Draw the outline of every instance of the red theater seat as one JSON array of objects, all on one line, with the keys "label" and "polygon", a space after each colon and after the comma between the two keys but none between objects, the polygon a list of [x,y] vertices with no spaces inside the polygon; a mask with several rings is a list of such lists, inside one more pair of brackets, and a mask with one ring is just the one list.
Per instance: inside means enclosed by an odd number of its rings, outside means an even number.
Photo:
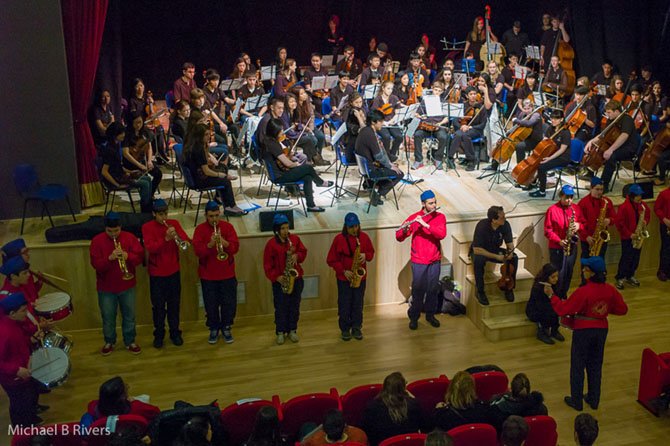
[{"label": "red theater seat", "polygon": [[455,446],[497,446],[497,432],[493,426],[486,424],[476,424],[467,424],[449,430],[448,433],[451,437]]},{"label": "red theater seat", "polygon": [[315,393],[298,396],[282,403],[277,395],[273,396],[272,400],[273,404],[282,415],[281,424],[281,429],[282,435],[286,436],[289,442],[295,441],[301,427],[306,423],[310,422],[318,425],[323,423],[326,413],[332,409],[340,409],[340,401],[338,392],[335,388],[331,388],[330,393]]},{"label": "red theater seat", "polygon": [[361,425],[364,411],[368,403],[381,392],[382,384],[370,384],[356,387],[351,389],[340,398],[341,406],[344,418],[346,423],[351,426],[360,427]]},{"label": "red theater seat", "polygon": [[378,446],[423,446],[426,438],[426,434],[418,433],[413,433],[409,434],[403,434],[394,436],[384,440]]},{"label": "red theater seat", "polygon": [[505,372],[491,371],[489,372],[480,372],[472,374],[473,380],[474,378],[477,397],[482,401],[487,402],[495,395],[502,394],[508,391],[508,379]]},{"label": "red theater seat", "polygon": [[234,403],[223,409],[221,413],[221,422],[222,426],[228,435],[229,441],[229,445],[236,446],[241,444],[247,441],[253,429],[257,413],[262,407],[269,406],[273,406],[272,401],[262,400],[249,401],[238,403]]},{"label": "red theater seat", "polygon": [[558,437],[556,420],[549,416],[533,416],[529,417],[525,417],[529,430],[524,446],[556,446]]},{"label": "red theater seat", "polygon": [[670,390],[670,353],[657,354],[649,348],[644,348],[642,355],[638,393],[637,401],[656,416],[659,416],[658,409],[653,403],[653,400],[659,397],[665,391]]}]

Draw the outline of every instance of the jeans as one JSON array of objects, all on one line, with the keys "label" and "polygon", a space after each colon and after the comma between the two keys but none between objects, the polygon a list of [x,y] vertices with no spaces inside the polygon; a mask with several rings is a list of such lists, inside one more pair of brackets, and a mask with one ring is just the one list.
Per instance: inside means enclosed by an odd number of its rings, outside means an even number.
[{"label": "jeans", "polygon": [[137,186],[140,197],[140,204],[142,212],[152,212],[152,200],[153,192],[152,194],[153,187],[152,180],[147,176],[145,175],[129,183],[136,188]]},{"label": "jeans", "polygon": [[293,293],[286,295],[282,290],[279,282],[272,282],[273,299],[275,311],[274,316],[275,316],[276,334],[282,333],[286,333],[297,330],[298,319],[299,321],[301,296],[304,285],[304,278],[296,278],[294,284]]},{"label": "jeans", "polygon": [[630,278],[634,276],[639,265],[640,259],[641,249],[637,249],[633,248],[632,241],[631,239],[623,239],[621,242],[621,247],[622,251],[618,266],[618,270],[615,277],[617,280]]},{"label": "jeans", "polygon": [[363,320],[363,308],[364,296],[367,280],[363,279],[358,288],[352,288],[348,281],[337,280],[338,296],[338,305],[339,327],[341,331],[347,331],[353,328],[361,329]]},{"label": "jeans", "polygon": [[233,277],[225,280],[207,280],[201,279],[202,292],[206,315],[206,325],[211,330],[222,330],[233,325],[237,306],[237,279]]},{"label": "jeans", "polygon": [[180,272],[179,271],[169,276],[162,277],[156,276],[150,276],[150,290],[152,306],[152,311],[154,327],[154,337],[162,339],[165,334],[165,320],[167,315],[168,324],[171,337],[181,334],[179,327],[180,317],[180,294],[181,290],[180,279]]},{"label": "jeans", "polygon": [[120,307],[122,319],[122,334],[125,346],[128,346],[135,342],[136,333],[135,322],[135,289],[134,287],[120,293],[115,293],[98,291],[98,300],[102,318],[103,328],[103,334],[105,343],[112,344],[116,344],[116,328],[117,308]]},{"label": "jeans", "polygon": [[440,260],[429,264],[423,264],[411,263],[412,271],[412,295],[409,303],[408,316],[410,320],[418,320],[423,311],[427,318],[431,317],[437,312],[437,298],[436,293],[439,286]]}]

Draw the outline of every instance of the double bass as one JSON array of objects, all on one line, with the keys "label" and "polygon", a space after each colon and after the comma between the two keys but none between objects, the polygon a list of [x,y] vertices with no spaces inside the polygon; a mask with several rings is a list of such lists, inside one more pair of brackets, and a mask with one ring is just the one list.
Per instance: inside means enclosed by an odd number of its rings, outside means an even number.
[{"label": "double bass", "polygon": [[[576,83],[576,75],[573,66],[573,61],[575,57],[575,52],[571,45],[560,38],[562,32],[559,32],[554,45],[553,56],[558,56],[561,68],[563,69],[567,79],[567,83],[563,94],[568,96],[573,94]],[[564,24],[568,14],[567,9],[561,21]]]},{"label": "double bass", "polygon": [[653,171],[659,157],[670,145],[670,126],[666,125],[661,131],[659,131],[651,145],[645,149],[639,162],[640,168],[644,171]]},{"label": "double bass", "polygon": [[626,109],[619,114],[614,120],[605,127],[597,137],[597,140],[592,143],[592,147],[589,152],[584,154],[581,164],[595,172],[599,170],[605,162],[604,154],[622,133],[616,125],[628,110]]},{"label": "double bass", "polygon": [[485,5],[485,27],[486,43],[480,48],[480,60],[488,62],[495,61],[498,66],[504,66],[504,60],[506,56],[506,52],[504,46],[498,42],[492,42],[490,38],[490,27],[491,9],[489,5]]},{"label": "double bass", "polygon": [[[533,127],[526,127],[516,124],[506,133],[504,137],[499,139],[492,151],[491,158],[501,163],[507,162],[515,152],[516,144],[523,141],[529,137],[532,133]],[[540,112],[545,106],[541,106],[532,110],[531,114]]]}]

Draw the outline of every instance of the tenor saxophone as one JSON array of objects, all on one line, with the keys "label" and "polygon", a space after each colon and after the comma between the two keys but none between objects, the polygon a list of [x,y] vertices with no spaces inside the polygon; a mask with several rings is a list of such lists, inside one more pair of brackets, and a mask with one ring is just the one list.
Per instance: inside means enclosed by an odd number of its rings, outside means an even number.
[{"label": "tenor saxophone", "polygon": [[645,220],[645,216],[646,208],[643,202],[641,202],[641,208],[636,228],[631,238],[632,240],[632,245],[634,249],[641,249],[645,239],[650,237]]},{"label": "tenor saxophone", "polygon": [[293,245],[289,237],[288,239],[289,247],[286,254],[286,263],[284,271],[282,277],[281,286],[283,294],[291,294],[294,288],[295,280],[298,276],[298,272],[295,266],[292,255],[292,249]]},{"label": "tenor saxophone", "polygon": [[[133,280],[134,276],[128,269],[127,264],[125,259],[122,256],[117,258],[118,263],[121,271],[123,280]],[[113,241],[115,250],[118,249],[122,249],[117,237],[113,237]]]},{"label": "tenor saxophone", "polygon": [[593,244],[589,250],[589,254],[591,257],[599,255],[603,244],[610,241],[610,234],[605,224],[606,212],[608,203],[604,199],[604,204],[601,209],[599,216],[597,220],[595,231],[592,237],[593,239]]},{"label": "tenor saxophone", "polygon": [[357,246],[353,254],[353,258],[351,270],[353,274],[352,278],[349,282],[351,288],[359,288],[361,284],[362,278],[366,275],[366,270],[362,266],[359,260],[361,251],[360,248],[360,242],[359,237],[356,237]]}]

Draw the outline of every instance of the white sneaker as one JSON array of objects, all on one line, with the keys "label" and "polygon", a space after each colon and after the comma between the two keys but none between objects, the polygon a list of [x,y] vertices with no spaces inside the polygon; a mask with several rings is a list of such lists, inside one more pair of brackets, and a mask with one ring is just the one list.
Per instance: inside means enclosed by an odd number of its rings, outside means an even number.
[{"label": "white sneaker", "polygon": [[295,330],[291,331],[290,331],[289,335],[289,339],[293,342],[295,343],[299,342],[299,338]]},{"label": "white sneaker", "polygon": [[283,345],[285,341],[285,337],[283,333],[278,333],[276,339],[276,343],[279,345]]}]

